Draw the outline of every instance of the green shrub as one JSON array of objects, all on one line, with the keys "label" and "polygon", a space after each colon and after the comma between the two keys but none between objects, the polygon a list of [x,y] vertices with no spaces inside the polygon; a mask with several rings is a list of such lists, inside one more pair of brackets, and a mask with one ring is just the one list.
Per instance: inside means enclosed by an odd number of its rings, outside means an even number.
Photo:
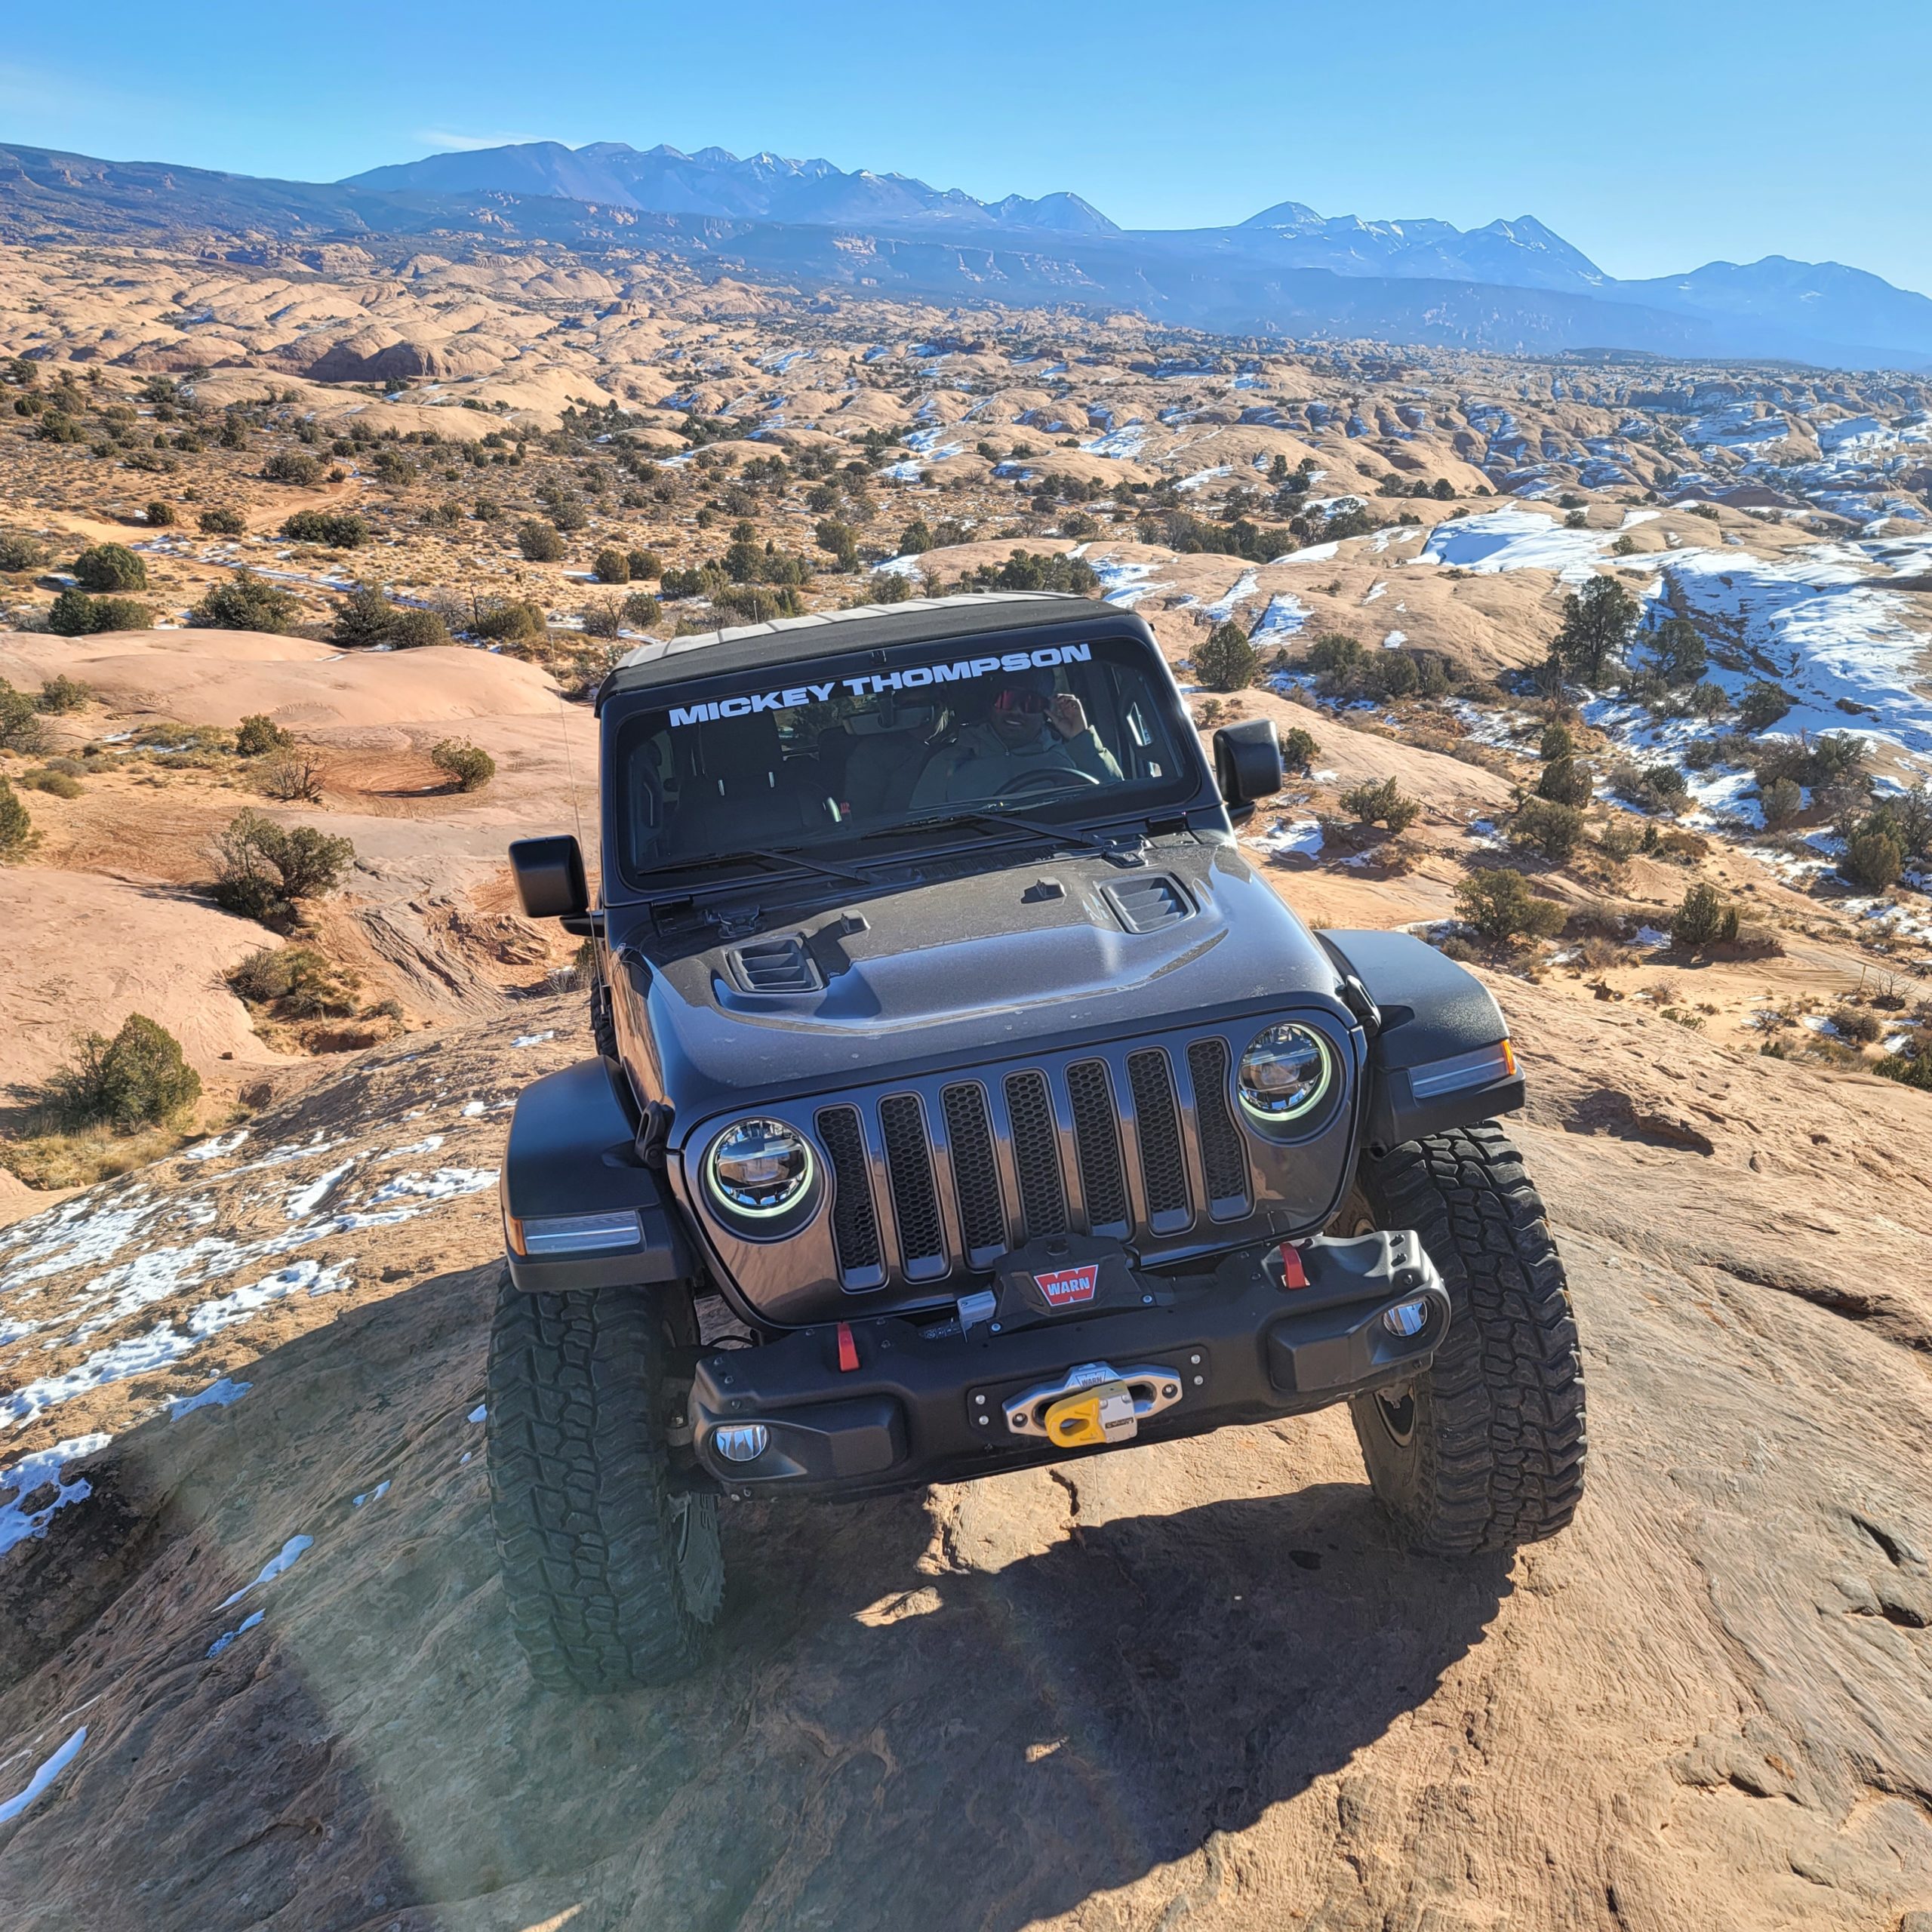
[{"label": "green shrub", "polygon": [[632,574],[628,552],[614,546],[608,546],[599,550],[593,559],[592,571],[598,580],[606,584],[620,584],[629,583]]},{"label": "green shrub", "polygon": [[127,546],[115,541],[92,545],[81,551],[71,568],[78,583],[84,588],[106,594],[146,588],[147,576],[144,560]]},{"label": "green shrub", "polygon": [[450,645],[453,639],[443,618],[435,611],[416,608],[401,608],[396,611],[389,629],[388,641],[395,649],[401,650]]},{"label": "green shrub", "polygon": [[214,586],[189,610],[188,620],[192,627],[251,630],[281,635],[291,629],[300,614],[300,602],[291,593],[243,568]]},{"label": "green shrub", "polygon": [[1552,719],[1545,724],[1540,737],[1539,755],[1546,763],[1573,758],[1576,747],[1573,734],[1567,724],[1560,719]]},{"label": "green shrub", "polygon": [[1833,1008],[1829,1017],[1832,1026],[1843,1038],[1859,1044],[1871,1044],[1878,1039],[1883,1028],[1877,1015],[1865,1009],[1844,1004]]},{"label": "green shrub", "polygon": [[1331,631],[1317,638],[1309,648],[1302,661],[1303,668],[1316,673],[1334,674],[1349,672],[1359,665],[1364,654],[1359,641],[1346,634]]},{"label": "green shrub", "polygon": [[1304,728],[1298,726],[1291,728],[1281,739],[1284,768],[1292,773],[1307,774],[1320,752],[1319,744],[1312,734]]},{"label": "green shrub", "polygon": [[923,518],[915,518],[905,526],[900,539],[899,552],[901,555],[922,554],[934,547],[934,534]]},{"label": "green shrub", "polygon": [[1740,727],[1747,732],[1757,732],[1769,728],[1790,712],[1792,700],[1780,687],[1765,679],[1754,680],[1746,688],[1737,706]]},{"label": "green shrub", "polygon": [[103,1124],[122,1134],[168,1120],[192,1104],[202,1091],[199,1077],[186,1062],[180,1044],[166,1029],[145,1015],[131,1014],[112,1038],[91,1031],[78,1041],[73,1061],[53,1075],[42,1091],[42,1103],[48,1113],[70,1130]]},{"label": "green shrub", "polygon": [[272,452],[263,463],[262,474],[266,480],[300,487],[312,486],[321,480],[325,468],[321,459],[305,451],[285,450]]},{"label": "green shrub", "polygon": [[148,628],[152,621],[152,607],[137,599],[115,596],[91,596],[77,589],[62,590],[49,608],[47,620],[49,629],[57,635],[75,636],[97,634],[111,631]]},{"label": "green shrub", "polygon": [[1385,824],[1392,832],[1399,834],[1413,823],[1421,811],[1420,802],[1403,794],[1393,777],[1379,782],[1365,781],[1341,795],[1340,802],[1343,808],[1362,824]]},{"label": "green shrub", "polygon": [[370,527],[363,518],[352,512],[308,509],[289,516],[281,525],[281,535],[293,541],[313,543],[337,549],[359,548],[370,540]]},{"label": "green shrub", "polygon": [[1540,796],[1532,796],[1518,809],[1510,824],[1509,835],[1512,842],[1532,847],[1553,864],[1563,864],[1573,857],[1584,835],[1585,821],[1583,812],[1572,804]]},{"label": "green shrub", "polygon": [[645,548],[630,550],[626,557],[630,581],[654,580],[661,577],[663,568],[661,560],[657,553]]},{"label": "green shrub", "polygon": [[1881,892],[1896,881],[1903,869],[1904,855],[1901,841],[1888,820],[1875,813],[1863,820],[1848,834],[1841,869],[1850,880],[1872,893]]},{"label": "green shrub", "polygon": [[1690,886],[1672,918],[1670,932],[1672,945],[1691,949],[1737,940],[1740,926],[1738,907],[1726,902],[1712,885],[1700,881]]},{"label": "green shrub", "polygon": [[623,623],[635,629],[648,629],[659,623],[663,616],[662,605],[657,598],[643,592],[633,592],[624,600],[620,611]]},{"label": "green shrub", "polygon": [[66,715],[82,708],[94,694],[91,686],[61,673],[45,679],[41,688],[32,700],[35,710],[45,715]]},{"label": "green shrub", "polygon": [[69,799],[82,795],[84,788],[77,779],[69,774],[46,768],[32,768],[21,774],[18,782],[23,788]]},{"label": "green shrub", "polygon": [[291,1020],[346,1017],[355,1011],[355,976],[334,964],[312,948],[293,946],[278,948],[262,948],[245,956],[226,973],[226,982],[237,996],[249,1004],[272,1007],[278,1017]]},{"label": "green shrub", "polygon": [[1553,936],[1564,924],[1567,915],[1562,905],[1534,894],[1522,874],[1504,867],[1476,872],[1460,881],[1455,888],[1455,897],[1460,915],[1483,937],[1500,943],[1518,938],[1542,938]]},{"label": "green shrub", "polygon": [[238,754],[245,757],[257,757],[290,747],[294,743],[292,734],[278,725],[266,714],[253,714],[243,717],[237,729],[235,746]]},{"label": "green shrub", "polygon": [[1211,691],[1235,692],[1251,687],[1259,668],[1259,656],[1241,626],[1231,620],[1220,624],[1192,654],[1192,667],[1196,679]]},{"label": "green shrub", "polygon": [[199,531],[205,535],[235,536],[242,534],[246,530],[245,520],[238,511],[231,508],[218,506],[200,511],[197,518]]},{"label": "green shrub", "polygon": [[1552,758],[1539,776],[1535,796],[1564,808],[1579,808],[1589,803],[1593,795],[1593,782],[1587,769],[1579,765],[1574,756],[1567,752]]},{"label": "green shrub", "polygon": [[21,572],[39,569],[47,563],[48,554],[45,545],[31,534],[20,531],[0,531],[0,572]]},{"label": "green shrub", "polygon": [[285,829],[251,809],[238,814],[214,840],[211,851],[216,874],[211,890],[217,903],[241,915],[266,921],[288,918],[294,913],[298,901],[324,896],[337,884],[342,871],[354,860],[353,847],[347,838],[326,835],[313,826]]},{"label": "green shrub", "polygon": [[432,762],[453,780],[457,790],[468,793],[480,789],[494,777],[497,767],[492,757],[485,750],[466,741],[448,739],[438,744],[431,752]]},{"label": "green shrub", "polygon": [[547,615],[543,606],[530,601],[506,601],[483,605],[475,612],[471,627],[478,635],[494,641],[520,642],[539,641],[547,635]]},{"label": "green shrub", "polygon": [[330,635],[331,641],[350,648],[370,648],[388,641],[398,612],[380,589],[371,584],[357,584],[336,606]]},{"label": "green shrub", "polygon": [[1932,1057],[1894,1055],[1886,1055],[1872,1063],[1872,1070],[1890,1080],[1922,1090],[1932,1091]]},{"label": "green shrub", "polygon": [[1780,777],[1761,789],[1759,799],[1767,826],[1779,830],[1792,823],[1803,808],[1803,789],[1792,778]]},{"label": "green shrub", "polygon": [[45,728],[32,700],[4,679],[0,679],[0,749],[36,755],[45,749],[48,741]]},{"label": "green shrub", "polygon": [[0,863],[10,863],[23,855],[31,847],[34,837],[30,814],[6,777],[0,774]]},{"label": "green shrub", "polygon": [[178,512],[174,504],[165,500],[152,500],[146,505],[144,513],[147,524],[152,528],[165,528],[175,525],[179,521]]},{"label": "green shrub", "polygon": [[562,561],[567,553],[563,535],[555,524],[540,518],[528,518],[518,525],[515,540],[522,555],[528,561],[553,563]]}]

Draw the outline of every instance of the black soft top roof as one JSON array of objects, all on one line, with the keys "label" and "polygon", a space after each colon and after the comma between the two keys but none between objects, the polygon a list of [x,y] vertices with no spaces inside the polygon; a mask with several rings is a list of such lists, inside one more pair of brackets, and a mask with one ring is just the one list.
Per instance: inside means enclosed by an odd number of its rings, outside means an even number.
[{"label": "black soft top roof", "polygon": [[598,694],[598,706],[617,696],[664,688],[700,678],[859,651],[969,635],[986,635],[1088,620],[1108,620],[1119,626],[1130,614],[1103,601],[1059,592],[1012,592],[961,595],[857,608],[682,636],[664,643],[648,642],[626,655],[605,678]]}]

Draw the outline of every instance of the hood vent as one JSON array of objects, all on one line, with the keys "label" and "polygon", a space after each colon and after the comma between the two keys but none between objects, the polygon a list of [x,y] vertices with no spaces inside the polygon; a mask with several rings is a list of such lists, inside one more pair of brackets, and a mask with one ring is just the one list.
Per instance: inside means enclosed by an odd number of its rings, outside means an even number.
[{"label": "hood vent", "polygon": [[749,993],[774,995],[810,992],[822,989],[824,983],[816,964],[796,935],[786,935],[778,938],[750,943],[733,949],[728,956],[740,989]]},{"label": "hood vent", "polygon": [[1138,934],[1152,934],[1192,917],[1194,909],[1180,884],[1168,875],[1155,875],[1128,883],[1103,886],[1103,893],[1127,931]]}]

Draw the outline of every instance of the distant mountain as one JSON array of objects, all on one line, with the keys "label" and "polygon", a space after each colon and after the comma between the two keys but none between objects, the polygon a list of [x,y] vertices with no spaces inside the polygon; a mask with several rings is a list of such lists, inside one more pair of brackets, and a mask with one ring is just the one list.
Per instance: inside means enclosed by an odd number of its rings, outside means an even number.
[{"label": "distant mountain", "polygon": [[1367,221],[1352,215],[1326,219],[1302,204],[1287,201],[1267,209],[1238,225],[1240,232],[1269,240],[1273,258],[1295,267],[1326,268],[1337,274],[1390,275],[1406,278],[1466,280],[1593,294],[1611,280],[1586,255],[1533,217],[1495,221],[1481,229],[1463,232],[1441,220]]},{"label": "distant mountain", "polygon": [[957,189],[939,190],[907,176],[841,171],[825,159],[796,161],[764,152],[742,159],[715,146],[688,155],[665,144],[641,152],[621,141],[592,143],[577,150],[548,141],[434,155],[417,162],[378,168],[348,178],[339,186],[378,192],[438,195],[501,191],[565,198],[651,211],[820,225],[904,223],[1045,229],[1062,233],[1118,233],[1115,225],[1075,195],[1062,192],[1032,200],[1016,195],[988,205]]},{"label": "distant mountain", "polygon": [[1712,263],[1681,276],[1619,282],[1542,223],[1526,217],[1464,232],[1445,222],[1324,217],[1299,202],[1282,202],[1233,227],[1125,232],[1072,192],[987,202],[904,177],[764,155],[539,143],[434,156],[328,184],[295,183],[0,145],[0,242],[214,242],[235,259],[269,260],[347,242],[399,261],[411,245],[559,244],[583,252],[652,249],[705,272],[949,303],[1062,303],[1141,312],[1155,322],[1224,333],[1463,346],[1506,353],[1635,352],[1708,360],[1781,358],[1837,368],[1932,370],[1932,300],[1838,263]]}]

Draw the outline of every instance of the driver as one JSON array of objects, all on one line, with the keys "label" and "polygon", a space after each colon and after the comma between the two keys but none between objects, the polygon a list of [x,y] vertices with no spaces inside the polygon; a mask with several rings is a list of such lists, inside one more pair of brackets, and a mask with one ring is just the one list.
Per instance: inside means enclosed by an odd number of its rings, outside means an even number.
[{"label": "driver", "polygon": [[[1071,692],[1054,693],[1049,673],[1021,673],[999,686],[987,718],[964,727],[953,743],[941,746],[929,760],[912,795],[912,807],[1001,798],[1032,774],[1072,771],[1100,783],[1121,782],[1121,767],[1089,724],[1081,701]],[[1027,790],[1054,789],[1041,780],[1026,785]]]}]

